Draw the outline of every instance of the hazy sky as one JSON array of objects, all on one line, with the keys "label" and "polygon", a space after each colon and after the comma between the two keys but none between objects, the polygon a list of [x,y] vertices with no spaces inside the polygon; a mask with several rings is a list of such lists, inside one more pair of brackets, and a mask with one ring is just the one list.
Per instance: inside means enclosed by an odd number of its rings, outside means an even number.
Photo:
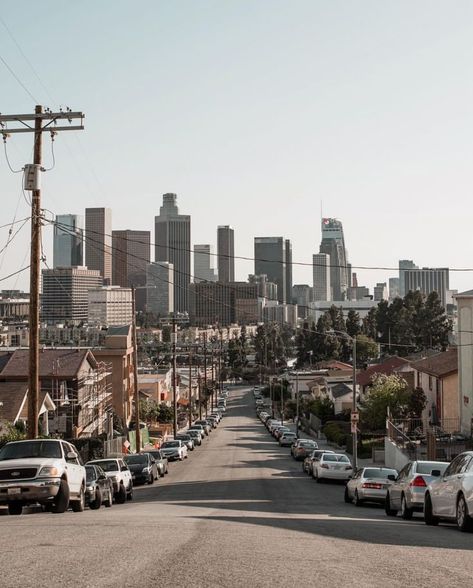
[{"label": "hazy sky", "polygon": [[[55,213],[82,213],[87,206],[110,206],[113,210],[113,229],[151,229],[164,192],[176,192],[181,212],[192,215],[192,243],[216,243],[216,225],[231,224],[235,229],[236,254],[253,257],[253,236],[281,235],[292,240],[294,261],[310,262],[320,243],[320,214],[341,218],[352,265],[396,267],[400,258],[414,259],[421,266],[473,267],[471,236],[473,156],[473,2],[436,0],[283,0],[63,1],[0,0],[0,14],[21,48],[21,52],[0,23],[0,54],[38,101],[54,109],[59,104],[86,112],[86,131],[61,134],[56,140],[56,168],[43,176],[43,206]],[[11,175],[0,152],[1,225],[12,220],[19,201],[18,219],[29,213],[20,191],[20,174]],[[0,61],[0,113],[32,112],[34,102]],[[0,258],[0,278],[19,268],[28,252],[30,231],[27,225]],[[32,136],[16,135],[8,141],[10,159],[16,168],[31,160]],[[388,271],[358,270],[359,283],[370,286],[395,274]],[[451,286],[463,290],[473,288],[473,273],[451,273]],[[311,283],[311,268],[295,266],[294,283]],[[44,231],[44,246],[48,264],[52,266],[52,228]],[[1,282],[0,287],[28,287],[27,271],[21,277]],[[254,270],[251,262],[236,262],[237,277],[243,279]],[[49,136],[45,135],[44,164],[49,165]],[[5,244],[7,229],[1,229],[0,248]],[[21,53],[25,54],[39,76],[39,81]]]}]

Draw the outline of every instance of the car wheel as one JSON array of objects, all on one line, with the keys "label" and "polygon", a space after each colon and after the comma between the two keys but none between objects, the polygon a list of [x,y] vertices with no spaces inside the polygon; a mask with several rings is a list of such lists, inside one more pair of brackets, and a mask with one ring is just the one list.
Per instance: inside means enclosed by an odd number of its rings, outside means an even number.
[{"label": "car wheel", "polygon": [[128,492],[126,496],[126,498],[128,501],[132,501],[133,499],[133,487],[131,483],[130,486],[130,487]]},{"label": "car wheel", "polygon": [[407,502],[404,494],[402,494],[401,499],[401,517],[405,520],[411,520],[413,516],[413,510],[407,506]]},{"label": "car wheel", "polygon": [[166,466],[165,472],[164,472],[166,476],[169,472],[169,471],[167,467]]},{"label": "car wheel", "polygon": [[51,510],[52,513],[59,514],[64,513],[67,509],[69,505],[69,498],[70,494],[69,491],[69,487],[66,480],[61,480],[59,490],[54,500]]},{"label": "car wheel", "polygon": [[466,501],[462,493],[458,499],[457,503],[456,514],[456,519],[457,525],[460,531],[465,532],[469,532],[473,531],[473,521],[468,513],[468,509]]},{"label": "car wheel", "polygon": [[154,475],[151,471],[148,478],[148,484],[150,485],[154,484],[155,478],[154,480]]},{"label": "car wheel", "polygon": [[431,498],[429,493],[426,493],[425,497],[424,508],[424,520],[426,525],[431,526],[437,526],[439,522],[439,518],[433,515],[433,510]]},{"label": "car wheel", "polygon": [[109,488],[107,500],[105,501],[104,502],[105,507],[109,508],[112,507],[113,501],[113,495],[112,490],[113,489]]},{"label": "car wheel", "polygon": [[302,470],[305,474],[306,473],[306,469],[303,463],[302,466]]},{"label": "car wheel", "polygon": [[385,512],[387,516],[393,516],[393,517],[397,516],[397,510],[391,508],[391,504],[390,497],[389,493],[387,493],[385,501]]},{"label": "car wheel", "polygon": [[126,492],[125,488],[123,484],[120,484],[120,486],[115,499],[118,504],[122,504],[126,501],[127,495],[126,497]]},{"label": "car wheel", "polygon": [[12,502],[8,503],[8,511],[9,515],[20,515],[22,514],[23,504],[20,502]]},{"label": "car wheel", "polygon": [[83,512],[85,507],[85,493],[83,485],[80,490],[79,499],[72,501],[71,500],[71,505],[73,512]]},{"label": "car wheel", "polygon": [[347,486],[346,488],[345,486],[344,499],[345,503],[351,503],[352,501],[352,500],[349,495]]},{"label": "car wheel", "polygon": [[96,491],[95,495],[95,499],[89,503],[89,507],[94,510],[98,509],[101,507],[102,503],[102,497],[101,492],[99,488],[97,488]]},{"label": "car wheel", "polygon": [[363,505],[363,499],[362,501],[359,497],[358,491],[356,489],[354,497],[354,502],[355,506],[359,507]]}]

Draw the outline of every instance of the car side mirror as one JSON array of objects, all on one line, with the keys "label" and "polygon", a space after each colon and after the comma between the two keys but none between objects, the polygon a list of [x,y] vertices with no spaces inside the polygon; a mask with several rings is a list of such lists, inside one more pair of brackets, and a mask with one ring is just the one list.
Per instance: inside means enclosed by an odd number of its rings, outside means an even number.
[{"label": "car side mirror", "polygon": [[99,477],[100,481],[101,480],[107,479],[107,476],[105,474],[101,474]]},{"label": "car side mirror", "polygon": [[66,460],[69,461],[77,460],[78,456],[75,452],[69,451],[66,455]]},{"label": "car side mirror", "polygon": [[127,471],[128,469],[129,468],[125,465],[123,466],[121,466],[121,471]]},{"label": "car side mirror", "polygon": [[441,475],[441,471],[437,469],[435,469],[431,471],[431,475],[434,477],[440,477]]},{"label": "car side mirror", "polygon": [[387,477],[387,479],[391,481],[395,481],[396,480],[396,476],[393,474],[389,474]]}]

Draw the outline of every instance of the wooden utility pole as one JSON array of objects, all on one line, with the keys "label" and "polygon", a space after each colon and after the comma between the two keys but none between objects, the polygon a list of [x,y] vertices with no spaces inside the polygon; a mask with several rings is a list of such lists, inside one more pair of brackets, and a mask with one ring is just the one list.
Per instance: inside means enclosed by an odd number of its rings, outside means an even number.
[{"label": "wooden utility pole", "polygon": [[[47,110],[44,113],[42,105],[36,105],[34,114],[0,115],[0,132],[5,143],[10,134],[30,132],[34,134],[33,165],[25,166],[24,189],[32,192],[31,217],[30,275],[29,330],[28,397],[28,409],[27,438],[37,438],[39,433],[38,422],[40,383],[39,378],[39,329],[40,307],[40,274],[41,252],[41,201],[40,178],[42,159],[42,133],[50,132],[53,140],[53,135],[60,131],[69,130],[83,130],[83,113],[70,111],[53,113]],[[67,120],[70,125],[60,126],[56,125],[58,120]],[[80,125],[71,125],[73,119],[81,119]],[[9,128],[9,123],[20,123],[19,127]]]},{"label": "wooden utility pole", "polygon": [[199,419],[202,419],[202,411],[201,392],[201,381],[200,368],[199,366],[198,383],[198,393],[199,413]]},{"label": "wooden utility pole", "polygon": [[173,434],[175,438],[178,432],[177,421],[177,374],[176,353],[177,327],[175,317],[173,317],[172,322],[172,354],[173,358],[172,360],[173,370],[172,374],[173,396]]},{"label": "wooden utility pole", "polygon": [[131,291],[132,289],[132,325],[133,347],[133,362],[134,384],[135,421],[136,449],[137,454],[141,451],[141,441],[140,418],[139,390],[138,379],[138,355],[137,344],[136,321],[136,295],[135,288],[132,284]]},{"label": "wooden utility pole", "polygon": [[204,388],[205,408],[206,417],[208,413],[207,403],[208,405],[207,392],[208,392],[207,385],[207,333],[205,330],[204,335]]},{"label": "wooden utility pole", "polygon": [[215,390],[215,384],[214,363],[214,352],[213,345],[212,343],[211,354],[211,380],[212,384],[211,401],[211,411],[213,412],[214,408],[214,404],[216,406],[217,402],[214,398]]},{"label": "wooden utility pole", "polygon": [[220,339],[220,343],[219,364],[219,392],[221,393],[223,390],[222,368],[223,347],[223,335],[222,330],[219,330]]},{"label": "wooden utility pole", "polygon": [[188,396],[189,400],[188,411],[188,418],[189,428],[192,424],[192,349],[190,346],[189,351],[189,392]]}]

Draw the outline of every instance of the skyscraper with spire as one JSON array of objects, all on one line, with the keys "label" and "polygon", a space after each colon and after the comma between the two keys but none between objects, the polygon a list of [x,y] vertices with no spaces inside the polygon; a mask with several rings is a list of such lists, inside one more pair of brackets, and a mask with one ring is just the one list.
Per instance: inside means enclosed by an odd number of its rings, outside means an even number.
[{"label": "skyscraper with spire", "polygon": [[187,312],[189,308],[189,286],[191,279],[191,216],[179,214],[177,203],[177,194],[167,193],[163,195],[163,204],[160,208],[159,216],[155,216],[155,262],[167,262],[173,264],[174,274],[174,311],[179,312]]},{"label": "skyscraper with spire", "polygon": [[320,253],[324,253],[330,256],[330,283],[332,291],[332,299],[335,301],[342,301],[347,299],[347,292],[349,283],[347,261],[342,222],[337,219],[331,218],[322,218],[322,239],[320,247]]}]

